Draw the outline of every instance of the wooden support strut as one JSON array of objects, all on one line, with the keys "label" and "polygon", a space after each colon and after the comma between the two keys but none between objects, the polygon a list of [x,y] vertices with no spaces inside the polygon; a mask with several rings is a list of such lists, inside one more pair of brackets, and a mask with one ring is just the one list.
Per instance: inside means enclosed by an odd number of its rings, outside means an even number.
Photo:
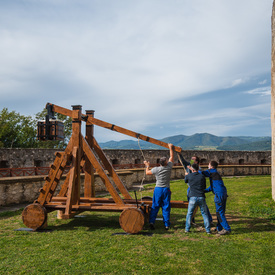
[{"label": "wooden support strut", "polygon": [[76,169],[77,162],[78,148],[74,146],[72,154],[73,155],[72,166],[70,173],[69,179],[67,196],[66,205],[65,211],[64,218],[70,218],[71,211],[73,202],[73,197],[75,190],[74,191],[75,187],[76,173],[77,167]]},{"label": "wooden support strut", "polygon": [[112,178],[119,190],[126,200],[127,199],[132,199],[132,198],[128,191],[120,179],[112,165],[109,161],[101,148],[94,137],[93,138],[93,143],[94,147],[93,147],[95,151],[101,160],[109,174]]},{"label": "wooden support strut", "polygon": [[[94,169],[86,155],[85,157],[85,159],[84,164],[85,162],[84,169],[85,176],[84,181],[84,196],[87,197],[95,197],[95,184],[94,173]],[[87,141],[90,147],[93,148],[93,141],[94,129],[94,125],[88,122],[86,122],[86,134],[85,138]],[[91,115],[93,118],[94,114],[94,111],[92,110],[86,110],[86,115]]]},{"label": "wooden support strut", "polygon": [[93,152],[89,146],[86,140],[85,140],[82,135],[82,140],[84,153],[85,153],[89,160],[96,170],[99,175],[103,181],[107,189],[111,195],[114,199],[114,201],[118,204],[124,204],[123,200],[120,197],[118,193],[113,185],[109,179],[103,168],[100,163],[97,159]]}]

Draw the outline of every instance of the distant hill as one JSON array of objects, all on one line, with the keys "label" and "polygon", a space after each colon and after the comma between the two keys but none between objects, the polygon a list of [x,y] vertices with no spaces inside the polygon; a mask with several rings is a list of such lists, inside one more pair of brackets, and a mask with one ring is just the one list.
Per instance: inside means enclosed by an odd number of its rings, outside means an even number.
[{"label": "distant hill", "polygon": [[[207,133],[199,133],[189,136],[179,135],[167,137],[161,140],[167,143],[171,143],[175,145],[180,147],[185,150],[233,150],[262,151],[271,150],[271,137],[256,137],[244,136],[230,137],[232,136],[224,137],[220,137]],[[100,146],[104,149],[139,149],[138,141],[130,140],[123,140],[121,141],[109,141],[104,143],[100,143]],[[142,149],[166,149],[164,148],[144,141],[140,141],[140,145]]]}]

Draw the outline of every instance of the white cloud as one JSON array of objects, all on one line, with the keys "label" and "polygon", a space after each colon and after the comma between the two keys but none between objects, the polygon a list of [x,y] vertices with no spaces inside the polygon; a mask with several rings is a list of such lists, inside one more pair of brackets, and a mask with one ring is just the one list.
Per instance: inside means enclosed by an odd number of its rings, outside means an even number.
[{"label": "white cloud", "polygon": [[[1,53],[0,60],[0,107],[13,107],[26,114],[39,112],[48,101],[68,108],[74,104],[82,104],[84,109],[95,109],[98,117],[107,121],[138,131],[148,131],[157,123],[169,124],[173,116],[180,118],[182,113],[176,113],[177,106],[166,103],[181,99],[228,87],[237,87],[248,82],[257,75],[267,73],[270,69],[270,21],[272,1],[245,0],[221,1],[179,1],[173,0],[169,2],[163,0],[153,1],[43,1],[25,1],[23,5],[16,1],[0,2],[0,33],[1,37],[0,46]],[[267,94],[268,90],[254,90],[254,93]],[[267,85],[261,81],[258,85]],[[163,111],[167,116],[160,116]]]},{"label": "white cloud", "polygon": [[265,85],[267,83],[267,79],[263,79],[265,80],[259,82],[258,84],[261,85]]},{"label": "white cloud", "polygon": [[269,86],[265,87],[263,87],[250,90],[245,92],[245,93],[254,95],[269,96],[271,95],[271,87]]}]

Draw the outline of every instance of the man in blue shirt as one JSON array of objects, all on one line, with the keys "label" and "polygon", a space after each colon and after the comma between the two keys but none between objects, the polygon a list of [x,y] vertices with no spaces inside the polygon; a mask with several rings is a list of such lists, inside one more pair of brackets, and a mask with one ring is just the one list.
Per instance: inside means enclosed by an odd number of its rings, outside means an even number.
[{"label": "man in blue shirt", "polygon": [[199,168],[198,164],[194,163],[189,169],[193,172],[191,173],[187,173],[186,171],[185,182],[189,184],[190,189],[189,194],[189,199],[188,210],[186,218],[185,232],[187,233],[190,231],[192,215],[196,207],[199,206],[204,220],[204,225],[207,233],[209,234],[211,233],[210,228],[210,223],[208,214],[207,209],[207,205],[205,199],[205,193],[204,191],[206,187],[206,182],[205,178],[202,174],[198,172]]},{"label": "man in blue shirt", "polygon": [[210,192],[212,191],[215,196],[214,199],[216,210],[218,223],[217,224],[217,230],[220,235],[223,235],[228,234],[232,231],[226,219],[225,215],[226,207],[226,203],[228,195],[227,194],[227,190],[220,175],[217,170],[218,164],[216,161],[210,161],[208,168],[210,168],[207,170],[202,172],[204,176],[209,177],[210,179],[210,185],[206,190],[205,188],[205,192]]}]

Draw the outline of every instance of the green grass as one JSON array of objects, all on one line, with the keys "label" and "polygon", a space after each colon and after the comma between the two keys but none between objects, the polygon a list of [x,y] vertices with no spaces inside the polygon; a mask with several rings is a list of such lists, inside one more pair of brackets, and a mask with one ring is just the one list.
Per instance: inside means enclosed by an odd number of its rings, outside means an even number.
[{"label": "green grass", "polygon": [[[171,215],[172,229],[166,232],[161,220],[156,222],[156,228],[152,236],[147,224],[141,233],[136,235],[125,235],[119,225],[119,213],[86,212],[82,213],[86,217],[67,220],[56,220],[56,212],[50,213],[48,217],[48,228],[51,232],[36,232],[14,231],[24,226],[21,220],[21,211],[1,213],[0,218],[0,274],[274,274],[275,268],[275,233],[275,204],[271,197],[271,181],[270,176],[252,176],[254,177],[224,178],[229,194],[227,208],[227,213],[230,218],[229,222],[232,228],[232,235],[220,236],[213,234],[209,236],[199,227],[193,229],[187,236],[184,232],[186,209],[172,209]],[[171,187],[173,200],[186,200],[186,184],[182,181],[173,181]],[[207,202],[211,212],[215,213],[213,195],[207,193]],[[146,190],[142,192],[142,196],[153,194],[153,185],[146,185]],[[202,225],[202,217],[198,213],[196,219],[197,223]]]}]

